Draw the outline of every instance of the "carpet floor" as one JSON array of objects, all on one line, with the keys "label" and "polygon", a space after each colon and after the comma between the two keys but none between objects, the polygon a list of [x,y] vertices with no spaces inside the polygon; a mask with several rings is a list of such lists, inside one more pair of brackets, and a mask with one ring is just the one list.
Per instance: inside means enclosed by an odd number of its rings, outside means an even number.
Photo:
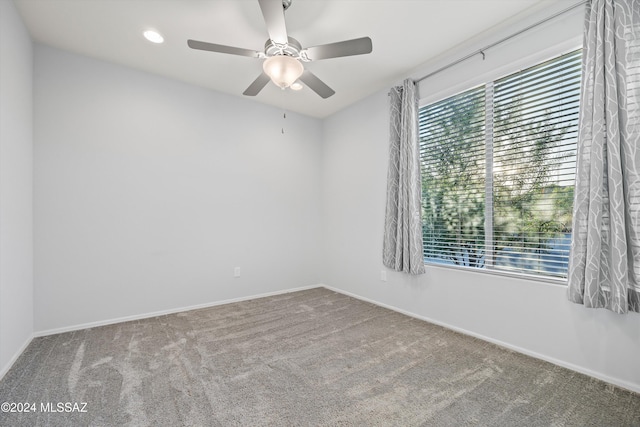
[{"label": "carpet floor", "polygon": [[323,288],[303,291],[84,330],[35,338],[0,383],[0,402],[13,402],[14,412],[0,412],[1,426],[471,426],[640,426],[640,396],[589,377]]}]

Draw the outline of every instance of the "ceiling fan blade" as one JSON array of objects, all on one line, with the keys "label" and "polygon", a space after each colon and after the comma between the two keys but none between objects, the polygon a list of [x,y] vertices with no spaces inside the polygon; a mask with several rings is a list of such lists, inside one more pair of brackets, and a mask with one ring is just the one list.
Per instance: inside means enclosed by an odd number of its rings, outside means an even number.
[{"label": "ceiling fan blade", "polygon": [[250,96],[256,96],[266,85],[270,81],[270,77],[263,72],[254,81],[243,93],[243,95]]},{"label": "ceiling fan blade", "polygon": [[372,52],[372,41],[368,36],[360,38],[322,45],[307,48],[305,51],[307,57],[311,60],[317,60],[355,55],[368,54]]},{"label": "ceiling fan blade", "polygon": [[323,98],[325,99],[335,94],[335,91],[332,89],[310,71],[305,70],[299,79],[306,85]]},{"label": "ceiling fan blade", "polygon": [[259,0],[259,4],[262,12],[270,39],[276,44],[284,45],[288,43],[288,38],[285,21],[283,4],[282,0]]},{"label": "ceiling fan blade", "polygon": [[244,56],[253,57],[258,58],[262,52],[257,51],[229,46],[216,44],[193,40],[188,40],[187,43],[190,48],[200,50],[222,53]]}]

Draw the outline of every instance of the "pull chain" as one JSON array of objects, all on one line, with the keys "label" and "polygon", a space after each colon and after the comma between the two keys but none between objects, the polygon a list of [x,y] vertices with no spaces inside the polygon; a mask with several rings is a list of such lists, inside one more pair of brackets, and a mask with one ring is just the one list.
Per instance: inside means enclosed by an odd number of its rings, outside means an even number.
[{"label": "pull chain", "polygon": [[283,110],[283,123],[281,133],[283,134],[285,133],[284,129],[284,125],[286,118],[286,110]]},{"label": "pull chain", "polygon": [[282,124],[281,133],[284,134],[285,132],[285,128],[284,130],[286,119],[286,110],[284,106],[286,105],[286,89],[284,88],[282,88],[282,96],[281,96],[283,103],[282,102],[283,107],[282,111],[283,113],[283,120]]}]

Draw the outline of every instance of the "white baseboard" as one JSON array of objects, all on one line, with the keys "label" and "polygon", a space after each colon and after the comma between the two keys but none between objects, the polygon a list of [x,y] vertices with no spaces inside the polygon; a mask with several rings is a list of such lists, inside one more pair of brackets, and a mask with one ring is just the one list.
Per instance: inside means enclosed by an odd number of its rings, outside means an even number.
[{"label": "white baseboard", "polygon": [[16,361],[22,354],[31,342],[35,336],[34,333],[28,337],[20,348],[15,352],[13,356],[6,365],[1,368],[0,373],[0,380],[2,380],[6,374],[11,368]]},{"label": "white baseboard", "polygon": [[176,308],[117,318],[79,324],[63,327],[34,332],[34,337],[39,337],[74,331],[108,325],[160,316],[198,309],[211,307],[266,297],[284,294],[311,289],[324,286],[319,284],[283,290],[224,300]]},{"label": "white baseboard", "polygon": [[405,315],[421,320],[470,336],[486,341],[507,349],[566,368],[573,371],[598,379],[621,388],[635,392],[640,394],[640,385],[617,378],[613,377],[552,357],[498,340],[477,333],[417,314],[386,304],[346,291],[328,286],[322,285],[326,289],[352,297]]}]

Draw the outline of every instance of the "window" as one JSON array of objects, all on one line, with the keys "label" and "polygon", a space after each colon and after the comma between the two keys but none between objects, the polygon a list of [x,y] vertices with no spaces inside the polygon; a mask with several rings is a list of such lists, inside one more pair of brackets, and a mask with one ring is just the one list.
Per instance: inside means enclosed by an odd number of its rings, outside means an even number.
[{"label": "window", "polygon": [[425,261],[446,264],[566,279],[570,246],[576,145],[580,88],[581,54],[578,50],[419,109],[419,127],[422,175],[424,255]]}]

